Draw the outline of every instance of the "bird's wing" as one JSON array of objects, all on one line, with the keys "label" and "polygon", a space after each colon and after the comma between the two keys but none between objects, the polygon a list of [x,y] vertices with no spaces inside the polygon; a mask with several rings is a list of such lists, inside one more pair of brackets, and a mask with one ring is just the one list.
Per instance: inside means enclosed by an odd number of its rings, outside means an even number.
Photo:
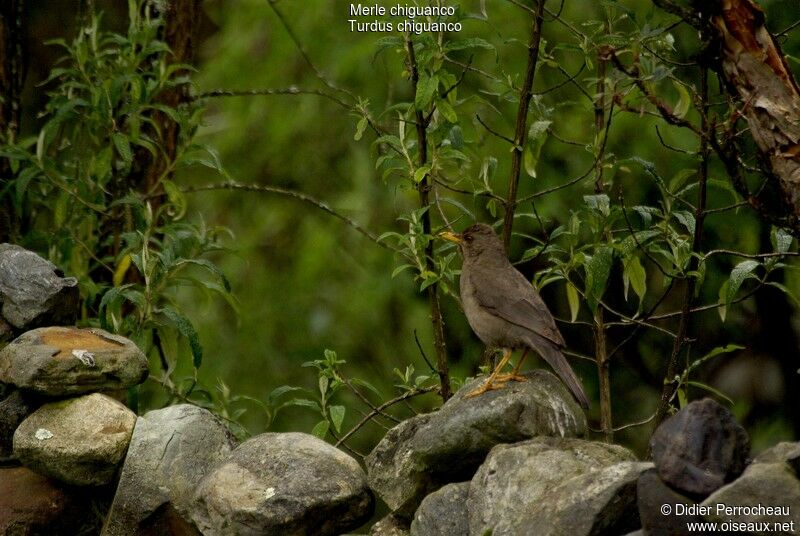
[{"label": "bird's wing", "polygon": [[553,343],[558,347],[565,347],[565,342],[556,325],[555,320],[544,302],[533,287],[523,275],[514,268],[499,273],[495,272],[487,277],[480,277],[480,281],[475,285],[475,296],[479,304],[489,312],[513,324],[531,331]]}]

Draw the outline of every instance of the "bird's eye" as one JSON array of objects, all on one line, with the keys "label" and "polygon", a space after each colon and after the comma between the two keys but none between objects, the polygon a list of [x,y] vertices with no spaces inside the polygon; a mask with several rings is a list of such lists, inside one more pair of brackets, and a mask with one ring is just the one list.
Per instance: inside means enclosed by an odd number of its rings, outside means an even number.
[{"label": "bird's eye", "polygon": [[474,241],[473,240],[473,236],[471,235],[465,235],[464,239],[468,242]]}]

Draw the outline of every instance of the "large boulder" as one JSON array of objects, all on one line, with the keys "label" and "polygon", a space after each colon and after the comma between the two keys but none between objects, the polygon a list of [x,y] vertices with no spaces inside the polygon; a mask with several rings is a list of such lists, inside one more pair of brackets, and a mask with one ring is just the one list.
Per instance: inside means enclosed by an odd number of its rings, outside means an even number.
[{"label": "large boulder", "polygon": [[469,516],[467,508],[467,500],[469,493],[470,481],[456,484],[448,484],[427,496],[422,502],[415,514],[411,526],[411,536],[464,536],[469,534]]},{"label": "large boulder", "polygon": [[113,480],[128,447],[136,419],[136,415],[119,402],[105,395],[96,394],[44,404],[21,423],[13,436],[13,454],[25,465],[42,474],[73,485],[92,486],[108,484]]},{"label": "large boulder", "polygon": [[640,476],[637,485],[637,500],[640,521],[644,532],[647,536],[691,536],[688,527],[689,523],[703,523],[703,518],[697,513],[698,505],[691,498],[681,494],[671,488],[662,481],[655,469],[647,471]]},{"label": "large boulder", "polygon": [[466,384],[435,413],[420,415],[404,421],[391,430],[365,459],[370,485],[396,514],[410,518],[424,497],[445,484],[469,480],[494,446],[503,443],[512,443],[539,436],[573,437],[582,436],[586,429],[585,415],[558,378],[546,371],[539,370],[526,374],[527,382],[510,382],[503,387],[473,398],[465,398],[465,394],[475,389],[485,378],[478,378]]},{"label": "large boulder", "polygon": [[[512,536],[526,533],[527,516],[534,513],[540,503],[545,500],[560,486],[572,479],[624,462],[636,461],[633,453],[620,446],[571,438],[539,437],[513,444],[504,444],[494,447],[471,481],[468,501],[470,536],[481,536],[490,529],[493,536]],[[606,487],[596,495],[602,498],[615,495],[614,486]],[[568,489],[565,493],[565,502],[575,502],[574,490]],[[622,471],[626,477],[642,468],[634,466]]]},{"label": "large boulder", "polygon": [[34,253],[16,245],[4,243],[0,247],[0,312],[9,325],[18,330],[29,329],[43,325],[52,324],[70,325],[75,322],[79,309],[79,292],[76,278],[64,276],[56,266]]},{"label": "large boulder", "polygon": [[153,534],[158,532],[157,528],[179,524],[182,517],[188,519],[193,496],[199,481],[210,472],[211,467],[226,457],[234,446],[234,440],[223,423],[207,410],[192,405],[182,404],[148,412],[145,416],[138,418],[122,469],[116,493],[102,533],[106,536]]},{"label": "large boulder", "polygon": [[234,450],[200,481],[191,510],[191,518],[203,534],[219,536],[251,536],[269,534],[287,536],[313,534],[317,536],[338,535],[360,526],[373,514],[374,499],[367,485],[366,476],[356,461],[336,448],[313,436],[301,433],[265,433],[247,440]]},{"label": "large boulder", "polygon": [[58,536],[74,536],[80,534],[96,534],[99,527],[98,518],[94,511],[94,502],[90,496],[78,489],[68,487],[61,483],[47,478],[24,467],[0,468],[0,534],[11,536],[33,536],[37,535]]},{"label": "large boulder", "polygon": [[50,396],[68,396],[92,392],[126,389],[144,381],[148,373],[147,359],[132,341],[97,328],[47,327],[25,332],[0,351],[0,381]]},{"label": "large boulder", "polygon": [[748,434],[737,422],[729,410],[710,398],[692,402],[660,425],[651,438],[650,445],[657,471],[662,480],[677,490],[699,497],[704,497],[738,476],[744,470],[750,451]]},{"label": "large boulder", "polygon": [[637,482],[641,474],[653,467],[651,463],[625,461],[583,474],[570,479],[543,495],[530,511],[523,515],[520,526],[537,527],[537,535],[546,536],[554,536],[567,534],[571,536],[586,536],[602,534],[623,534],[640,527],[637,499]]},{"label": "large boulder", "polygon": [[[703,514],[707,520],[719,522],[731,521],[739,523],[751,533],[762,534],[796,534],[800,526],[800,481],[794,471],[787,463],[780,462],[752,463],[739,478],[719,489],[701,503],[709,508],[708,514]],[[782,524],[780,528],[774,527],[775,522]],[[765,529],[765,522],[771,528]]]}]

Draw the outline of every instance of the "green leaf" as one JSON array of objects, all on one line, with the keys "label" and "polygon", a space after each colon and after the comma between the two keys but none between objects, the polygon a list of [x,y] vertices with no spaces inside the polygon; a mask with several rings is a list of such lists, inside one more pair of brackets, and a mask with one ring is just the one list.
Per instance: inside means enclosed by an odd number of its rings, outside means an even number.
[{"label": "green leaf", "polygon": [[673,114],[679,118],[683,118],[687,114],[691,104],[691,98],[688,91],[684,85],[674,80],[673,79],[673,84],[679,94],[679,100],[673,110]]},{"label": "green leaf", "polygon": [[382,396],[381,395],[377,388],[373,385],[367,381],[359,378],[353,378],[349,381],[352,383],[359,386],[362,386],[368,389],[378,396]]},{"label": "green leaf", "polygon": [[458,123],[458,118],[457,114],[451,105],[445,100],[441,100],[437,105],[439,111],[444,118],[450,123]]},{"label": "green leaf", "polygon": [[571,321],[574,323],[578,316],[580,307],[580,301],[578,292],[575,286],[571,282],[567,282],[567,288],[566,288],[571,317]]},{"label": "green leaf", "polygon": [[732,271],[728,283],[728,287],[725,296],[725,302],[726,307],[730,305],[742,284],[747,279],[758,277],[753,272],[760,264],[754,260],[745,260],[737,265]]},{"label": "green leaf", "polygon": [[302,391],[302,388],[293,386],[284,385],[273,389],[268,396],[268,400],[271,405],[276,401],[282,396],[290,392]]},{"label": "green leaf", "polygon": [[463,148],[464,144],[463,133],[461,127],[457,125],[455,125],[450,129],[448,137],[450,141],[451,145],[454,149],[459,149]]},{"label": "green leaf", "polygon": [[744,346],[733,344],[729,344],[723,347],[716,347],[706,354],[692,362],[687,369],[686,374],[696,369],[703,364],[717,356],[745,349]]},{"label": "green leaf", "polygon": [[641,302],[645,296],[646,290],[646,272],[638,256],[634,256],[627,259],[624,263],[624,295],[627,300],[628,288],[628,281]]},{"label": "green leaf", "polygon": [[195,368],[200,368],[202,363],[203,351],[199,336],[191,322],[182,314],[170,306],[166,306],[157,311],[169,320],[170,324],[177,329],[179,333],[187,339],[190,347],[193,358],[193,364]]},{"label": "green leaf", "polygon": [[638,231],[623,240],[620,245],[620,252],[623,258],[631,256],[634,250],[640,247],[644,247],[647,242],[661,234],[661,231],[649,230],[645,230],[641,231]]},{"label": "green leaf", "polygon": [[363,117],[357,122],[356,132],[354,136],[354,140],[359,141],[362,137],[365,130],[368,124],[367,117]]},{"label": "green leaf", "polygon": [[608,195],[604,194],[598,194],[594,195],[587,195],[583,196],[584,201],[588,207],[601,213],[602,215],[607,216],[610,214],[610,200]]},{"label": "green leaf", "polygon": [[326,419],[317,423],[312,430],[311,434],[319,438],[324,440],[328,433],[330,425]]},{"label": "green leaf", "polygon": [[780,253],[786,253],[791,247],[794,237],[785,230],[777,227],[773,227],[771,235],[771,240],[775,252]]},{"label": "green leaf", "polygon": [[305,407],[319,411],[320,407],[318,403],[309,399],[293,398],[281,404],[280,408],[291,406],[296,406]]},{"label": "green leaf", "polygon": [[586,256],[584,262],[587,277],[586,282],[586,296],[590,307],[594,312],[605,291],[613,260],[613,250],[609,247],[600,245],[592,256]]},{"label": "green leaf", "polygon": [[123,161],[127,163],[131,163],[133,159],[133,155],[128,138],[120,133],[114,133],[112,136],[112,140],[117,151]]},{"label": "green leaf", "polygon": [[480,38],[468,38],[466,39],[456,40],[448,42],[445,47],[448,51],[461,50],[469,48],[481,48],[493,50],[494,46],[485,40]]},{"label": "green leaf", "polygon": [[161,181],[167,196],[175,211],[172,217],[176,220],[181,219],[185,214],[188,204],[185,195],[173,181],[165,179]]},{"label": "green leaf", "polygon": [[341,431],[341,427],[345,416],[346,410],[345,406],[339,405],[329,406],[329,413],[335,429],[337,433]]},{"label": "green leaf", "polygon": [[323,399],[326,395],[328,390],[329,383],[329,379],[325,376],[321,376],[320,375],[318,383],[320,393]]},{"label": "green leaf", "polygon": [[552,122],[547,120],[540,120],[532,123],[528,131],[527,142],[524,151],[524,165],[527,174],[533,178],[536,178],[536,168],[538,163],[542,148],[547,139],[548,130]]},{"label": "green leaf", "polygon": [[432,76],[422,75],[418,83],[416,90],[415,106],[417,110],[424,110],[430,103],[438,87],[439,81],[438,77],[435,75]]},{"label": "green leaf", "polygon": [[695,218],[693,214],[687,211],[675,211],[673,214],[678,221],[685,227],[686,227],[690,234],[694,235],[696,223]]},{"label": "green leaf", "polygon": [[413,178],[415,183],[420,183],[431,170],[431,166],[425,165],[416,169],[415,173]]},{"label": "green leaf", "polygon": [[687,384],[701,389],[709,392],[721,398],[727,402],[732,406],[734,406],[734,401],[729,397],[717,389],[706,384],[692,380],[688,380]]}]

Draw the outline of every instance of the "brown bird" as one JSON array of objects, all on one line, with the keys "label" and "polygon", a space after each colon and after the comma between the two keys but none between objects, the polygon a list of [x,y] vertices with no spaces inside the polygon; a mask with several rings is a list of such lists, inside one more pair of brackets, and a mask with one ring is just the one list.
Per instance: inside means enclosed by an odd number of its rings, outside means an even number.
[{"label": "brown bird", "polygon": [[[440,237],[458,244],[463,258],[460,280],[460,293],[464,312],[472,329],[488,347],[503,348],[503,357],[483,385],[466,396],[472,397],[503,386],[507,381],[526,381],[525,377],[519,375],[519,370],[529,350],[534,349],[544,358],[570,390],[582,407],[588,408],[590,403],[579,380],[568,363],[562,351],[565,343],[548,308],[532,285],[509,261],[499,238],[490,226],[478,223],[457,234],[448,232],[440,233]],[[515,349],[523,349],[522,357],[511,374],[500,374]]]}]

